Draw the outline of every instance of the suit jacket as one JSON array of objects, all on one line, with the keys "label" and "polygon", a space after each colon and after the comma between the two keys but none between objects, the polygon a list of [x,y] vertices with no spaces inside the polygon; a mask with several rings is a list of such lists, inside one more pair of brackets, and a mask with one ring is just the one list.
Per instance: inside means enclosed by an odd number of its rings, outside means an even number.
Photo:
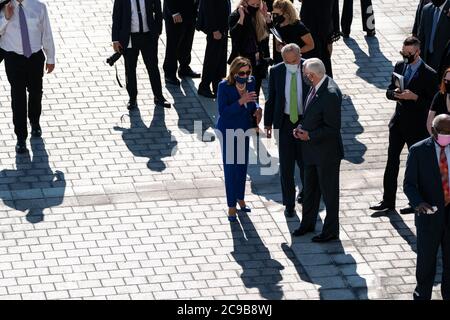
[{"label": "suit jacket", "polygon": [[342,94],[339,88],[332,78],[325,76],[326,78],[314,97],[306,108],[301,124],[303,129],[309,132],[310,140],[302,142],[302,151],[303,161],[305,165],[316,165],[321,166],[340,161],[344,156],[343,144],[340,130],[341,128],[341,116]]},{"label": "suit jacket", "polygon": [[[247,107],[239,105],[238,101],[240,97],[235,85],[229,85],[226,79],[219,83],[218,90],[218,97],[217,97],[219,112],[219,117],[217,123],[217,129],[223,132],[227,129],[240,129],[247,130],[252,127],[253,114],[259,106],[255,103],[248,103]],[[251,80],[247,85],[248,92],[255,91],[255,78],[251,76]]]},{"label": "suit jacket", "polygon": [[173,15],[179,12],[184,20],[193,21],[197,15],[198,5],[198,0],[164,0],[163,15],[164,19],[169,21],[173,21]]},{"label": "suit jacket", "polygon": [[[391,100],[397,101],[395,112],[390,120],[389,127],[398,126],[404,135],[417,138],[422,139],[428,135],[426,124],[428,113],[433,98],[438,89],[437,73],[423,61],[421,65],[413,76],[406,88],[419,96],[418,101],[406,100],[398,101],[393,97],[393,90],[397,89],[393,77],[386,93],[387,98]],[[395,65],[394,72],[400,74],[404,74],[407,66],[402,60]]]},{"label": "suit jacket", "polygon": [[413,35],[417,36],[419,28],[421,16],[422,14],[422,10],[425,5],[431,2],[431,0],[420,0],[416,12],[415,19],[413,27],[412,32]]},{"label": "suit jacket", "polygon": [[445,204],[440,171],[436,153],[434,139],[430,137],[417,143],[410,148],[406,166],[405,176],[403,185],[405,194],[413,208],[424,202],[437,207],[438,211],[434,214],[430,215],[425,214],[415,215],[415,220],[416,226],[425,227],[431,231],[438,230],[445,225]]},{"label": "suit jacket", "polygon": [[198,13],[197,26],[196,25],[197,30],[201,31],[207,34],[211,34],[212,32],[219,31],[226,33],[228,30],[228,18],[231,12],[231,5],[230,0],[200,0]]},{"label": "suit jacket", "polygon": [[[112,32],[112,41],[119,41],[123,48],[127,48],[129,43],[131,28],[131,5],[130,0],[114,0]],[[145,4],[146,10],[148,27],[153,35],[158,37],[162,31],[162,21],[161,0],[145,0]]]},{"label": "suit jacket", "polygon": [[[270,69],[269,82],[269,94],[264,109],[264,126],[273,126],[274,129],[280,129],[282,126],[284,118],[284,113],[286,101],[285,93],[286,79],[286,73],[287,71],[284,63],[279,63]],[[310,87],[308,86],[302,80],[303,105]],[[302,58],[300,69],[302,73],[302,66],[304,61]]]},{"label": "suit jacket", "polygon": [[424,6],[420,22],[418,36],[421,42],[421,56],[433,69],[438,70],[441,59],[446,45],[450,39],[450,1],[447,1],[443,9],[438,22],[435,34],[434,45],[434,51],[431,58],[428,51],[433,22],[433,17],[435,6],[431,3]]}]

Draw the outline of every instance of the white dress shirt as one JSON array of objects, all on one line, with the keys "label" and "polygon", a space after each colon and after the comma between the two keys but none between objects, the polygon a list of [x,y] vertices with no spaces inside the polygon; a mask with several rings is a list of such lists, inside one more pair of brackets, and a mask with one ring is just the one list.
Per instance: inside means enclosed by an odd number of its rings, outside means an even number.
[{"label": "white dress shirt", "polygon": [[[435,147],[437,158],[438,164],[438,166],[439,168],[440,160],[441,146],[435,142]],[[445,147],[445,153],[446,155],[448,168],[450,169],[450,163],[449,164],[450,156],[450,145],[449,145]],[[450,180],[450,170],[449,171],[449,182]]]},{"label": "white dress shirt", "polygon": [[[297,77],[297,99],[298,105],[297,107],[298,111],[298,115],[302,115],[303,113],[303,103],[302,96],[303,98],[302,85],[302,81],[303,81],[300,70],[300,64],[299,66],[296,73]],[[290,98],[291,84],[291,80],[292,74],[288,71],[286,69],[286,74],[285,95],[285,102],[286,100],[284,111],[285,114],[290,115]]]},{"label": "white dress shirt", "polygon": [[[35,53],[42,49],[45,53],[48,64],[55,64],[55,48],[47,10],[46,5],[42,2],[38,0],[23,0],[22,4],[27,24],[32,53]],[[4,51],[13,52],[23,56],[23,49],[19,17],[19,2],[15,0],[10,1],[14,7],[14,15],[8,20],[6,20],[3,9],[0,14],[0,46]]]},{"label": "white dress shirt", "polygon": [[[131,10],[132,14],[131,19],[131,33],[137,33],[140,31],[139,24],[139,19],[136,0],[130,0],[131,4]],[[149,27],[147,21],[147,15],[146,11],[145,0],[138,0],[140,4],[143,26],[143,32],[147,32],[149,31]]]}]

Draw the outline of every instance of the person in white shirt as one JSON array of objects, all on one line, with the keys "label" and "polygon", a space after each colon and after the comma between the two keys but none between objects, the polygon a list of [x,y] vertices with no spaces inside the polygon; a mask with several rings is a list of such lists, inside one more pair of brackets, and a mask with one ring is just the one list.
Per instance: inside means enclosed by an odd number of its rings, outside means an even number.
[{"label": "person in white shirt", "polygon": [[139,53],[141,53],[150,78],[151,87],[153,92],[155,105],[170,108],[171,106],[163,96],[160,72],[158,68],[158,40],[162,30],[162,12],[160,0],[114,0],[112,31],[112,36],[113,48],[115,52],[119,52],[124,55],[126,76],[127,82],[126,86],[129,97],[129,101],[127,107],[129,111],[138,108],[137,99],[138,92],[137,87],[136,70]]},{"label": "person in white shirt", "polygon": [[[14,127],[17,138],[16,153],[23,153],[27,151],[26,140],[28,135],[27,124],[27,113],[32,130],[30,134],[34,137],[40,137],[42,132],[39,122],[42,109],[42,99],[44,64],[47,73],[51,73],[55,67],[55,48],[46,5],[38,0],[13,0],[3,8],[0,17],[0,47],[4,52],[5,65],[7,77],[11,87],[11,95]],[[27,89],[29,94],[28,99],[28,111],[27,108]]]}]

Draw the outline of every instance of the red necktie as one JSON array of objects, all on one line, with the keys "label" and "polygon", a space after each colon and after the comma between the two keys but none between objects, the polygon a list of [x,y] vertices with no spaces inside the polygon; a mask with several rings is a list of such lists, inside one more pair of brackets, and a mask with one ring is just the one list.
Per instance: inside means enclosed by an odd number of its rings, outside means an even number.
[{"label": "red necktie", "polygon": [[308,97],[306,102],[304,110],[305,109],[306,111],[306,109],[309,105],[313,99],[316,93],[316,91],[315,87],[312,87],[311,91]]},{"label": "red necktie", "polygon": [[445,147],[441,147],[439,166],[439,167],[441,175],[442,185],[444,195],[445,205],[448,205],[450,202],[449,181],[448,174],[448,164],[446,155],[445,151]]}]

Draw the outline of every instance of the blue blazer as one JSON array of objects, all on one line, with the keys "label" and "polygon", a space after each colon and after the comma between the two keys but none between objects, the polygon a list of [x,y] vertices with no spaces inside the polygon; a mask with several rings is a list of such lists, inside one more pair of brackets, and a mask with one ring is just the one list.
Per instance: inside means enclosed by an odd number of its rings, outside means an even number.
[{"label": "blue blazer", "polygon": [[[227,129],[240,129],[247,130],[252,127],[253,115],[256,110],[261,107],[255,103],[248,103],[247,106],[243,105],[239,105],[238,101],[240,97],[235,85],[229,85],[226,79],[219,83],[218,90],[218,97],[217,97],[219,112],[219,117],[217,123],[217,129],[223,132]],[[255,78],[252,76],[249,83],[247,85],[248,92],[255,91]]]},{"label": "blue blazer", "polygon": [[423,214],[419,215],[415,215],[415,221],[416,225],[428,226],[432,230],[437,230],[445,225],[445,204],[440,171],[436,153],[434,140],[430,137],[413,145],[410,149],[407,162],[403,187],[404,187],[404,192],[413,208],[417,206],[422,202],[426,202],[432,206],[439,208],[437,213],[430,215]]}]

